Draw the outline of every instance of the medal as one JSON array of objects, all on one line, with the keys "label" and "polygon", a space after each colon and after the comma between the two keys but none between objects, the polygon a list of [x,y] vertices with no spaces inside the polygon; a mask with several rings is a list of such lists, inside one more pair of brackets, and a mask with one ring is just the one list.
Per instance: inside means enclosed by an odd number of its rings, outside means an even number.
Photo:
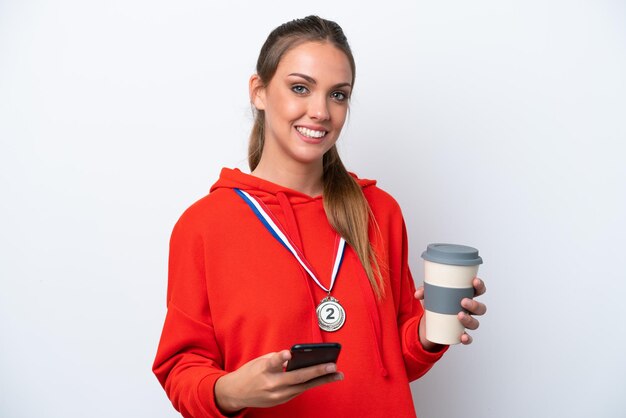
[{"label": "medal", "polygon": [[318,319],[318,324],[321,329],[328,332],[333,332],[341,328],[345,321],[345,311],[336,298],[329,295],[323,299],[317,307],[316,311]]},{"label": "medal", "polygon": [[327,293],[327,297],[322,300],[316,309],[319,327],[323,330],[329,332],[333,332],[338,330],[344,325],[346,314],[339,301],[330,295],[342,262],[345,249],[345,239],[340,237],[336,253],[329,289],[322,285],[314,273],[312,268],[301,252],[279,226],[278,220],[274,219],[270,211],[265,209],[261,201],[253,197],[246,192],[239,189],[234,189],[237,194],[246,202],[253,212],[261,222],[276,239],[288,250],[289,250],[316,284]]}]

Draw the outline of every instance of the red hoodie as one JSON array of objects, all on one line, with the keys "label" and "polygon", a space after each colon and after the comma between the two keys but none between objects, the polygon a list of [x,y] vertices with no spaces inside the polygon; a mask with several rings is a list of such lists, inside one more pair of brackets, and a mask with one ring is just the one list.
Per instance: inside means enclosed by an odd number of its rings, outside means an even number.
[{"label": "red hoodie", "polygon": [[408,267],[406,230],[399,206],[391,196],[374,185],[375,181],[357,179],[373,212],[380,231],[370,230],[370,237],[378,255],[385,282],[385,298],[377,300],[355,252],[348,246],[332,292],[346,310],[346,321],[342,328],[334,332],[324,332],[318,326],[315,311],[318,303],[326,296],[285,247],[272,236],[234,189],[238,188],[261,200],[304,254],[325,287],[329,286],[336,248],[336,234],[327,221],[321,196],[312,197],[235,170],[224,169],[210,193],[187,209],[175,226],[171,237],[167,304],[168,310],[153,370],[176,409],[186,417],[221,417],[214,398],[214,384],[219,377],[262,355],[286,349],[297,343],[322,342],[339,342],[343,348],[336,367],[344,373],[344,380],[312,389],[284,404],[271,408],[247,408],[239,414],[246,417],[415,417],[409,382],[425,374],[443,354],[424,351],[418,339],[418,324],[424,310],[414,296],[415,286]]}]

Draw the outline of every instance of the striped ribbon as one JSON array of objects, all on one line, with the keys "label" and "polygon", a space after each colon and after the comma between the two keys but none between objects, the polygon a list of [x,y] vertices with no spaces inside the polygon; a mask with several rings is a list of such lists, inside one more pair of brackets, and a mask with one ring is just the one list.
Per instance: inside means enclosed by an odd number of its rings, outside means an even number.
[{"label": "striped ribbon", "polygon": [[330,285],[328,289],[320,282],[313,271],[313,269],[300,250],[292,241],[289,237],[281,228],[278,221],[274,218],[270,211],[266,209],[261,201],[242,190],[235,188],[235,192],[246,202],[253,212],[261,222],[268,230],[296,259],[319,287],[329,294],[333,287],[342,263],[345,250],[345,239],[340,237],[331,277]]}]

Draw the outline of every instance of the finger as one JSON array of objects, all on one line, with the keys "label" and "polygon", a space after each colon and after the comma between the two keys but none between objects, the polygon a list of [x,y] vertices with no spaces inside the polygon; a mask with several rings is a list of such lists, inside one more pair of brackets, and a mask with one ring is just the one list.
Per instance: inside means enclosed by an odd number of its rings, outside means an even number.
[{"label": "finger", "polygon": [[472,283],[475,289],[475,295],[473,296],[479,296],[485,293],[486,291],[486,287],[484,283],[480,278],[476,277],[477,278],[474,278]]},{"label": "finger", "polygon": [[467,310],[474,315],[483,315],[486,313],[487,309],[486,305],[475,300],[468,298],[464,298],[461,302],[461,306]]},{"label": "finger", "polygon": [[290,385],[299,385],[326,375],[337,372],[337,368],[335,363],[326,363],[324,364],[316,365],[295,370],[285,373],[285,378],[284,383]]},{"label": "finger", "polygon": [[462,312],[458,314],[458,318],[464,327],[471,330],[476,330],[479,326],[479,321],[468,314],[464,312]]},{"label": "finger", "polygon": [[329,374],[315,378],[300,384],[292,386],[286,389],[286,394],[291,398],[296,396],[307,390],[311,389],[315,387],[334,382],[340,381],[344,379],[344,375],[340,371],[335,373]]},{"label": "finger", "polygon": [[417,288],[414,294],[414,297],[419,300],[425,299],[424,298],[424,288],[425,287],[421,286]]},{"label": "finger", "polygon": [[277,372],[281,372],[283,369],[283,364],[291,358],[291,354],[289,350],[283,350],[277,353],[272,353],[269,356],[267,366],[267,371]]},{"label": "finger", "polygon": [[473,339],[469,334],[465,333],[461,336],[461,343],[465,345],[468,345],[472,343]]},{"label": "finger", "polygon": [[306,390],[325,384],[340,381],[344,379],[344,374],[341,372],[337,372],[330,374],[326,375],[310,380],[303,384]]}]

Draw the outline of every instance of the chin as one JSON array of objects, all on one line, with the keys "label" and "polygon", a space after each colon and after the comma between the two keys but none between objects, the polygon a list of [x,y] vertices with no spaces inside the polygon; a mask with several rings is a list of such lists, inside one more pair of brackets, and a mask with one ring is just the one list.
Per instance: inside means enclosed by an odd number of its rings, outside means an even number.
[{"label": "chin", "polygon": [[305,147],[310,149],[301,149],[295,150],[291,155],[294,160],[300,163],[305,164],[311,164],[316,163],[321,161],[326,152],[332,148],[332,144],[330,147],[324,147],[322,148],[318,146],[316,149],[312,149],[309,147]]}]

